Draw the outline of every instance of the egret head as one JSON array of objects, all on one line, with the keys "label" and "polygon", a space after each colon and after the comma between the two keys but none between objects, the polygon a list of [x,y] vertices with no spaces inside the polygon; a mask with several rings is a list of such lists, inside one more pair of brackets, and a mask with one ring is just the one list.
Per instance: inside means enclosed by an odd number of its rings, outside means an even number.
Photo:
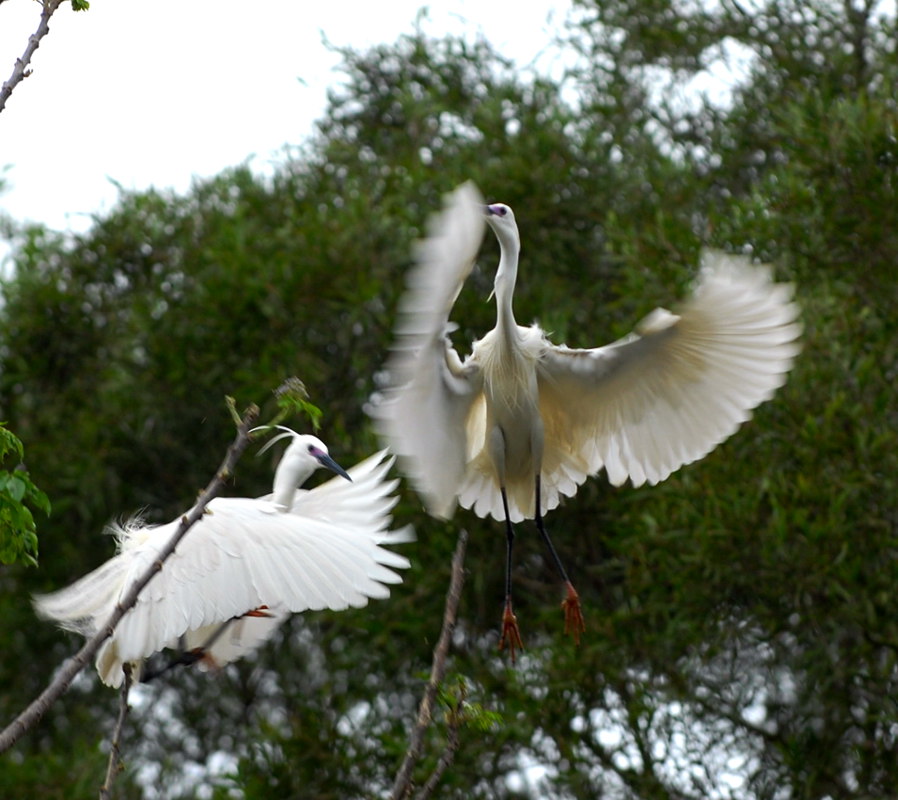
[{"label": "egret head", "polygon": [[351,481],[350,475],[336,462],[329,455],[327,446],[319,439],[312,435],[298,433],[284,426],[274,426],[283,431],[268,442],[259,450],[260,454],[283,438],[292,437],[292,442],[285,451],[278,466],[278,473],[284,472],[297,477],[298,484],[319,467],[324,467]]},{"label": "egret head", "polygon": [[520,246],[519,234],[513,211],[509,206],[500,203],[484,205],[484,211],[487,222],[496,234],[502,248],[511,251],[517,251]]},{"label": "egret head", "polygon": [[329,455],[326,445],[317,437],[310,435],[296,435],[290,446],[284,454],[285,459],[292,450],[296,453],[291,457],[306,459],[315,467],[324,467],[334,472],[344,478],[351,481],[349,474],[333,459]]}]

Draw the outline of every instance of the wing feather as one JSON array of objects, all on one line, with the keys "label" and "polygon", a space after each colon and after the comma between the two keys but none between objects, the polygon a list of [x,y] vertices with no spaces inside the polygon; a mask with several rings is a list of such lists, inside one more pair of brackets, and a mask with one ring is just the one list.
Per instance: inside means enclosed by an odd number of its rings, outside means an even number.
[{"label": "wing feather", "polygon": [[[265,605],[274,616],[236,620],[213,645],[209,654],[214,664],[224,664],[252,650],[268,638],[287,613],[326,608],[337,610],[365,605],[369,599],[389,597],[389,586],[402,582],[396,570],[410,567],[409,560],[385,547],[413,540],[410,528],[389,531],[396,481],[385,478],[393,460],[381,451],[350,470],[353,483],[340,478],[299,494],[290,512],[279,512],[267,498],[216,498],[140,596],[98,654],[97,667],[103,681],[116,687],[121,683],[123,662],[139,662],[163,648],[178,646],[182,636],[188,647],[201,646],[222,624]],[[106,621],[130,586],[155,560],[177,527],[177,521],[154,528],[135,523],[119,531],[120,552],[105,564],[64,590],[34,598],[38,613],[89,636],[96,632]]]},{"label": "wing feather", "polygon": [[464,435],[470,414],[481,387],[479,368],[469,359],[463,364],[448,339],[450,311],[472,267],[484,233],[483,200],[473,183],[466,183],[447,196],[443,211],[430,222],[427,236],[416,247],[416,266],[410,272],[407,291],[402,300],[396,331],[396,344],[388,363],[389,386],[371,412],[380,433],[402,460],[403,471],[410,478],[432,514],[448,518],[454,510],[458,488],[466,471],[467,443]]},{"label": "wing feather", "polygon": [[[751,411],[781,387],[800,349],[801,326],[791,284],[773,284],[768,266],[752,266],[747,259],[711,252],[705,254],[699,285],[677,315],[658,309],[647,317],[632,334],[607,347],[583,350],[549,346],[541,360],[539,378],[541,411],[546,429],[547,453],[543,468],[558,494],[572,495],[587,476],[605,467],[610,481],[618,486],[628,479],[635,485],[658,483],[679,467],[701,458],[751,417]],[[575,460],[587,464],[585,469],[566,470],[564,481],[553,476]]]}]

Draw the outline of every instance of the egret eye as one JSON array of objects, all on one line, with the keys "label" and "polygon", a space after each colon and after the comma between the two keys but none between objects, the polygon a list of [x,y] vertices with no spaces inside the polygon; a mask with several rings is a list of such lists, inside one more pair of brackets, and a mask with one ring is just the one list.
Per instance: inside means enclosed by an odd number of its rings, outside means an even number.
[{"label": "egret eye", "polygon": [[498,206],[497,210],[499,215],[504,217],[507,213],[507,207],[503,206]]}]

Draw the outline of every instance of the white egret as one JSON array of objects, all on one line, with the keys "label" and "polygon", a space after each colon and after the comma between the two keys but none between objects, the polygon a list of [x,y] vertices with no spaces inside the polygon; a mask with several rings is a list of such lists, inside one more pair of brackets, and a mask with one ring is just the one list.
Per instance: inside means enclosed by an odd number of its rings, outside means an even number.
[{"label": "white egret", "polygon": [[[290,612],[365,606],[370,598],[388,598],[388,585],[402,582],[395,570],[409,567],[408,559],[383,547],[412,540],[410,529],[388,531],[396,481],[385,479],[393,460],[382,450],[346,472],[330,456],[321,439],[282,428],[285,432],[271,440],[263,450],[284,436],[293,438],[276,468],[272,494],[259,498],[216,498],[145,589],[98,652],[96,663],[102,681],[112,687],[122,684],[124,663],[136,665],[136,676],[144,659],[165,648],[179,648],[209,666],[221,666],[247,653],[265,641]],[[151,565],[180,522],[149,527],[136,520],[113,529],[118,539],[118,554],[67,588],[34,599],[38,614],[89,637],[99,630],[130,586]],[[341,475],[309,491],[298,488],[320,466]]]},{"label": "white egret", "polygon": [[[747,258],[706,251],[697,287],[676,314],[657,308],[628,336],[603,348],[577,349],[552,344],[538,326],[522,327],[515,322],[512,305],[521,243],[513,211],[505,204],[486,205],[470,182],[449,195],[443,212],[431,222],[427,238],[419,244],[397,327],[397,344],[388,366],[390,383],[373,414],[384,437],[396,453],[433,516],[450,517],[457,502],[482,517],[490,516],[507,523],[506,593],[500,649],[508,644],[512,658],[521,641],[511,599],[512,523],[532,517],[568,590],[564,601],[565,629],[577,640],[585,628],[577,594],[545,530],[542,515],[604,467],[612,484],[656,484],[681,466],[703,457],[751,417],[750,411],[771,396],[784,382],[798,352],[801,327],[791,285],[772,283],[770,267],[751,264]],[[494,287],[497,310],[497,325],[475,344],[463,362],[449,340],[451,309],[474,263],[486,224],[494,231],[501,249]]]}]

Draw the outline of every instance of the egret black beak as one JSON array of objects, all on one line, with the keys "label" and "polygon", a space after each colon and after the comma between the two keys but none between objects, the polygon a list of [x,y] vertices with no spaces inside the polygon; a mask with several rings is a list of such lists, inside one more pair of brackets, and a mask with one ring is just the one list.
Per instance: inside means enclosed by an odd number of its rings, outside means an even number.
[{"label": "egret black beak", "polygon": [[488,216],[495,215],[496,213],[492,206],[488,205],[483,206],[484,213]]},{"label": "egret black beak", "polygon": [[352,480],[348,473],[334,460],[327,454],[316,449],[315,457],[321,466],[328,468],[340,476],[352,482]]}]

